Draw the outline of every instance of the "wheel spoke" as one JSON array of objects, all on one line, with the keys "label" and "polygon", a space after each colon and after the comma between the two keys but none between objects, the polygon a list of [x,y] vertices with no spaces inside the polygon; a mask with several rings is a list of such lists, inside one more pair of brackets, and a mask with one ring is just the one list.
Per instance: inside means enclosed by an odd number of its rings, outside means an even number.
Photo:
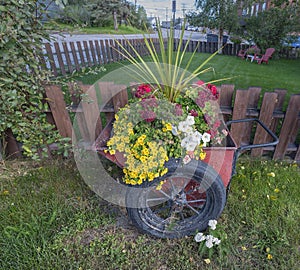
[{"label": "wheel spoke", "polygon": [[199,214],[199,212],[193,207],[188,204],[187,203],[187,207],[191,209],[191,210],[197,214]]},{"label": "wheel spoke", "polygon": [[189,200],[188,203],[196,203],[201,202],[205,203],[207,201],[204,199],[200,199],[196,200]]}]

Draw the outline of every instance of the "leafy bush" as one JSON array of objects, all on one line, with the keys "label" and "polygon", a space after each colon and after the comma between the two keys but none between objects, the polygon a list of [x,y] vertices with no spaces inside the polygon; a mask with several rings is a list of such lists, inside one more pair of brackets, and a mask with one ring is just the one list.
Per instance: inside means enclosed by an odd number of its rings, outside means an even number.
[{"label": "leafy bush", "polygon": [[48,73],[41,68],[38,56],[42,49],[42,41],[48,38],[48,37],[42,25],[36,15],[36,0],[30,0],[26,1],[14,0],[8,1],[4,0],[0,0],[0,16],[1,20],[0,25],[1,32],[0,45],[0,53],[1,57],[0,66],[0,84],[1,88],[0,105],[0,135],[3,139],[8,128],[12,131],[18,141],[22,143],[25,154],[35,159],[50,156],[49,144],[63,140],[53,126],[47,122],[45,111],[49,110],[44,98],[44,91],[43,84],[49,80]]}]

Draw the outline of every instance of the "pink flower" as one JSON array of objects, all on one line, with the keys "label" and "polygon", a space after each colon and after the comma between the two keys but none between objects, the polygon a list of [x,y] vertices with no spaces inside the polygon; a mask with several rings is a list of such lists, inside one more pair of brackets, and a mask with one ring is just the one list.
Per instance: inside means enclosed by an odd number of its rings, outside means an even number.
[{"label": "pink flower", "polygon": [[149,97],[151,98],[146,98],[142,99],[141,104],[143,108],[152,107],[156,107],[158,106],[158,102],[156,98],[153,96]]},{"label": "pink flower", "polygon": [[175,115],[177,116],[181,116],[183,113],[182,109],[182,105],[178,104],[175,104]]},{"label": "pink flower", "polygon": [[205,84],[205,82],[201,80],[197,81],[196,84],[200,86]]},{"label": "pink flower", "polygon": [[190,112],[190,115],[196,117],[198,116],[198,112],[196,110],[192,109]]},{"label": "pink flower", "polygon": [[152,122],[156,119],[156,115],[155,112],[146,110],[145,111],[141,111],[140,114],[143,120],[145,120],[147,122]]}]

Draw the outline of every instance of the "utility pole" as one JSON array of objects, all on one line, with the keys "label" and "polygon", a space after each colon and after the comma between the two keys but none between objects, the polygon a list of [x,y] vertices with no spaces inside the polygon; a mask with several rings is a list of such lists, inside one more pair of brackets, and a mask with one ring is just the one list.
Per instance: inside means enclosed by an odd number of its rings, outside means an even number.
[{"label": "utility pole", "polygon": [[173,20],[173,29],[175,35],[175,20],[176,16],[175,18],[176,14],[176,0],[172,0],[172,6]]}]

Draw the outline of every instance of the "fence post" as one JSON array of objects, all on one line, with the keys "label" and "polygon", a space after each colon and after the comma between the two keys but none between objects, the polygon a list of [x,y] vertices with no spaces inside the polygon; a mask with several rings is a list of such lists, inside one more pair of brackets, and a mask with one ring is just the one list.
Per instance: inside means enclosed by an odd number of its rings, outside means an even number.
[{"label": "fence post", "polygon": [[[274,156],[273,154],[273,159],[283,159],[287,150],[288,147],[297,132],[298,123],[299,119],[300,107],[300,96],[299,94],[297,95],[292,95],[289,102],[288,107],[286,111],[284,121],[281,130],[279,138],[279,142],[275,149]],[[298,148],[298,151],[296,155],[298,156],[299,150]]]},{"label": "fence post", "polygon": [[72,125],[68,111],[66,109],[66,103],[65,103],[63,94],[61,88],[61,86],[55,85],[45,85],[45,91],[47,98],[48,103],[50,108],[57,128],[59,132],[62,137],[67,137],[71,138],[72,136]]}]

